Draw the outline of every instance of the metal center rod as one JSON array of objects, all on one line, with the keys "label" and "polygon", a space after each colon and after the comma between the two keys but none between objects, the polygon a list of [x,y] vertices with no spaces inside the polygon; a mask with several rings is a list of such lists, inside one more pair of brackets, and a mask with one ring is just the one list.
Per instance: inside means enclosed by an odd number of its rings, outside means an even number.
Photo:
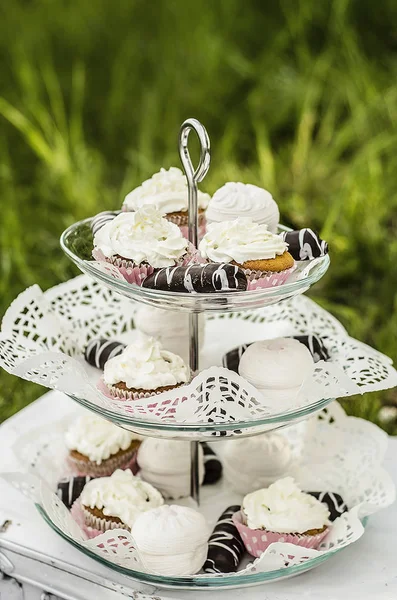
[{"label": "metal center rod", "polygon": [[[188,187],[188,235],[190,243],[197,248],[198,244],[198,202],[197,198],[198,190],[197,185],[205,176],[209,168],[210,160],[210,144],[207,132],[201,123],[195,119],[188,119],[181,126],[179,138],[179,151],[181,160],[186,176]],[[192,375],[195,375],[199,368],[199,338],[198,313],[191,313],[189,317],[189,362]],[[192,498],[199,504],[199,441],[191,441],[191,462],[190,493]],[[197,135],[200,143],[200,159],[198,167],[194,171],[188,148],[188,142],[189,134],[193,129]]]}]

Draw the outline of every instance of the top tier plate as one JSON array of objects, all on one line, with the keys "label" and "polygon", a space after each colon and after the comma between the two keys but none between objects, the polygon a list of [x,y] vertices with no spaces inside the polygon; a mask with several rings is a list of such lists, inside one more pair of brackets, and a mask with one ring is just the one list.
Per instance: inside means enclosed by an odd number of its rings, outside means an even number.
[{"label": "top tier plate", "polygon": [[[64,231],[60,239],[61,247],[82,272],[87,274],[107,287],[131,299],[159,308],[175,310],[182,310],[186,312],[231,312],[246,309],[254,309],[277,303],[288,298],[304,293],[325,274],[330,264],[330,260],[328,255],[309,261],[298,262],[297,267],[286,283],[270,288],[242,292],[198,293],[180,293],[143,288],[130,283],[118,276],[107,266],[90,258],[92,249],[91,218],[73,224]],[[279,231],[289,230],[281,225]]]}]

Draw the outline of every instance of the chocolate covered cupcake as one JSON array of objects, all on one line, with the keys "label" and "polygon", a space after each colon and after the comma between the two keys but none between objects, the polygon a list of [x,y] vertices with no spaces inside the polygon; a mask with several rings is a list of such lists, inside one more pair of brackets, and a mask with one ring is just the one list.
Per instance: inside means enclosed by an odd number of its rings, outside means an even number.
[{"label": "chocolate covered cupcake", "polygon": [[66,445],[69,451],[67,459],[68,463],[75,475],[98,477],[109,476],[117,469],[124,469],[129,468],[135,471],[137,470],[135,458],[141,439],[138,435],[123,429],[93,414],[86,414],[77,419],[69,428],[65,436]]},{"label": "chocolate covered cupcake", "polygon": [[243,270],[248,280],[248,289],[255,289],[271,287],[284,283],[294,268],[295,263],[288,251],[288,245],[281,237],[270,232],[265,224],[259,224],[248,218],[238,218],[233,221],[227,221],[209,224],[207,228],[207,232],[199,244],[199,250],[203,258],[216,263],[232,263]]},{"label": "chocolate covered cupcake", "polygon": [[189,369],[181,357],[163,349],[162,345],[153,338],[140,339],[133,344],[128,345],[121,354],[105,362],[103,380],[107,391],[112,397],[122,400],[135,400],[152,396],[168,391],[186,384],[190,379],[190,373]]}]

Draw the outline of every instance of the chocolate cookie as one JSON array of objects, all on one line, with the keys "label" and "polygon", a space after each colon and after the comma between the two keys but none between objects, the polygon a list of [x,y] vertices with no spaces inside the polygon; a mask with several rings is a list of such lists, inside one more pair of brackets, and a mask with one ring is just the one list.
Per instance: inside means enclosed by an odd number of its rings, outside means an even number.
[{"label": "chocolate cookie", "polygon": [[210,447],[205,441],[201,443],[203,449],[204,457],[204,462],[205,474],[203,482],[203,485],[212,484],[216,483],[221,478],[222,474],[223,467],[221,462],[214,451]]},{"label": "chocolate cookie", "polygon": [[169,267],[156,270],[155,272],[144,280],[142,286],[146,288],[156,289],[177,292],[200,293],[226,292],[229,291],[243,291],[247,289],[247,279],[243,271],[238,267],[234,265],[225,263],[211,263],[206,265],[195,264],[183,267]]},{"label": "chocolate cookie", "polygon": [[67,477],[58,482],[57,487],[57,494],[58,496],[69,510],[73,504],[80,496],[86,483],[92,479],[91,477],[87,476],[79,476],[75,477]]},{"label": "chocolate cookie", "polygon": [[90,365],[100,369],[103,369],[106,362],[111,358],[120,354],[125,349],[126,345],[118,341],[101,338],[95,338],[89,342],[85,349],[84,356],[85,359]]},{"label": "chocolate cookie", "polygon": [[308,228],[289,232],[284,232],[279,234],[288,245],[288,250],[294,259],[299,261],[308,260],[323,256],[328,253],[328,246],[327,242],[321,239],[316,232]]},{"label": "chocolate cookie", "polygon": [[306,492],[321,502],[326,504],[330,513],[329,519],[332,523],[334,521],[344,513],[348,511],[348,507],[343,499],[339,494],[331,492]]},{"label": "chocolate cookie", "polygon": [[114,220],[113,219],[123,211],[104,211],[98,214],[92,219],[91,224],[91,229],[94,236],[107,222]]},{"label": "chocolate cookie", "polygon": [[225,573],[236,572],[242,556],[245,551],[244,545],[239,533],[232,520],[233,513],[240,511],[240,506],[230,506],[221,515],[209,539],[209,545],[207,559],[203,568],[206,573]]}]

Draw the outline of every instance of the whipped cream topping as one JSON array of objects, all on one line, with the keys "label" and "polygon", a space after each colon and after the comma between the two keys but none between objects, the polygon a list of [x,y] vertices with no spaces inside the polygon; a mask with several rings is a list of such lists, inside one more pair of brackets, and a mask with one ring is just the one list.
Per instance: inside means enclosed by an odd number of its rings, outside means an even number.
[{"label": "whipped cream topping", "polygon": [[270,232],[265,224],[259,224],[253,221],[252,218],[244,217],[229,221],[225,221],[218,223],[212,223],[207,226],[207,232],[204,236],[199,245],[199,249],[203,257],[218,263],[228,263],[234,261],[239,264],[243,263],[250,260],[258,260],[271,259],[283,254],[288,249],[288,245],[283,241],[281,237]]},{"label": "whipped cream topping", "polygon": [[87,414],[80,417],[71,426],[66,433],[65,437],[66,445],[69,450],[74,450],[89,458],[90,461],[100,464],[121,450],[127,450],[131,444],[133,440],[141,439],[141,437],[123,429],[93,414]]},{"label": "whipped cream topping", "polygon": [[197,511],[188,507],[172,505],[165,505],[141,514],[135,522],[131,532],[145,564],[151,571],[166,575],[189,575],[198,572],[204,564],[207,554],[210,531],[204,517]]},{"label": "whipped cream topping", "polygon": [[287,475],[292,463],[292,454],[291,447],[287,439],[280,434],[272,433],[267,433],[253,437],[225,443],[224,453],[222,457],[224,475],[234,490],[244,494],[262,487],[267,487],[278,479]]},{"label": "whipped cream topping", "polygon": [[102,227],[94,236],[94,246],[101,251],[108,258],[117,255],[133,261],[138,265],[145,262],[156,268],[172,266],[186,253],[188,242],[183,236],[178,226],[166,220],[154,206],[145,206],[135,212],[127,212],[121,213]]},{"label": "whipped cream topping", "polygon": [[160,387],[169,386],[174,386],[181,383],[186,383],[189,379],[189,370],[180,356],[164,350],[159,342],[152,337],[140,338],[134,343],[127,346],[121,354],[110,359],[105,363],[104,372],[104,381],[108,385],[124,382],[128,388],[150,390],[154,390]]},{"label": "whipped cream topping", "polygon": [[[146,438],[142,443],[139,448],[137,456],[137,461],[140,468],[140,474],[142,478],[150,483],[160,490],[164,497],[176,499],[189,496],[190,490],[190,442],[150,438]],[[205,472],[204,467],[204,456],[202,447],[199,445],[199,484],[203,482]]]},{"label": "whipped cream topping", "polygon": [[[161,168],[160,172],[156,173],[149,179],[145,181],[138,187],[131,191],[125,198],[123,204],[124,209],[130,211],[135,211],[147,205],[155,205],[162,214],[188,210],[188,190],[186,177],[180,169],[172,166],[169,170]],[[198,207],[204,210],[207,206],[210,198],[208,194],[198,191]]]},{"label": "whipped cream topping", "polygon": [[216,191],[214,195],[209,202],[206,215],[208,222],[214,222],[229,221],[239,217],[250,217],[254,221],[261,224],[266,224],[271,232],[276,233],[280,217],[279,209],[270,192],[255,185],[238,182],[228,182]]},{"label": "whipped cream topping", "polygon": [[275,482],[268,488],[258,490],[247,495],[243,500],[242,509],[247,521],[248,527],[252,529],[263,529],[279,533],[302,533],[314,529],[320,529],[328,524],[329,511],[326,506],[315,498],[301,491],[295,483],[293,477],[286,477]]},{"label": "whipped cream topping", "polygon": [[288,338],[278,338],[256,342],[250,345],[241,357],[238,370],[240,375],[250,383],[259,389],[284,390],[293,390],[300,387],[313,371],[314,367],[313,358],[305,345],[294,339]]},{"label": "whipped cream topping", "polygon": [[134,476],[129,469],[124,471],[119,469],[114,472],[110,477],[104,477],[91,480],[86,484],[80,497],[82,505],[92,508],[98,508],[107,516],[118,517],[127,526],[131,528],[140,513],[160,506],[165,502],[159,492],[149,484]]}]

